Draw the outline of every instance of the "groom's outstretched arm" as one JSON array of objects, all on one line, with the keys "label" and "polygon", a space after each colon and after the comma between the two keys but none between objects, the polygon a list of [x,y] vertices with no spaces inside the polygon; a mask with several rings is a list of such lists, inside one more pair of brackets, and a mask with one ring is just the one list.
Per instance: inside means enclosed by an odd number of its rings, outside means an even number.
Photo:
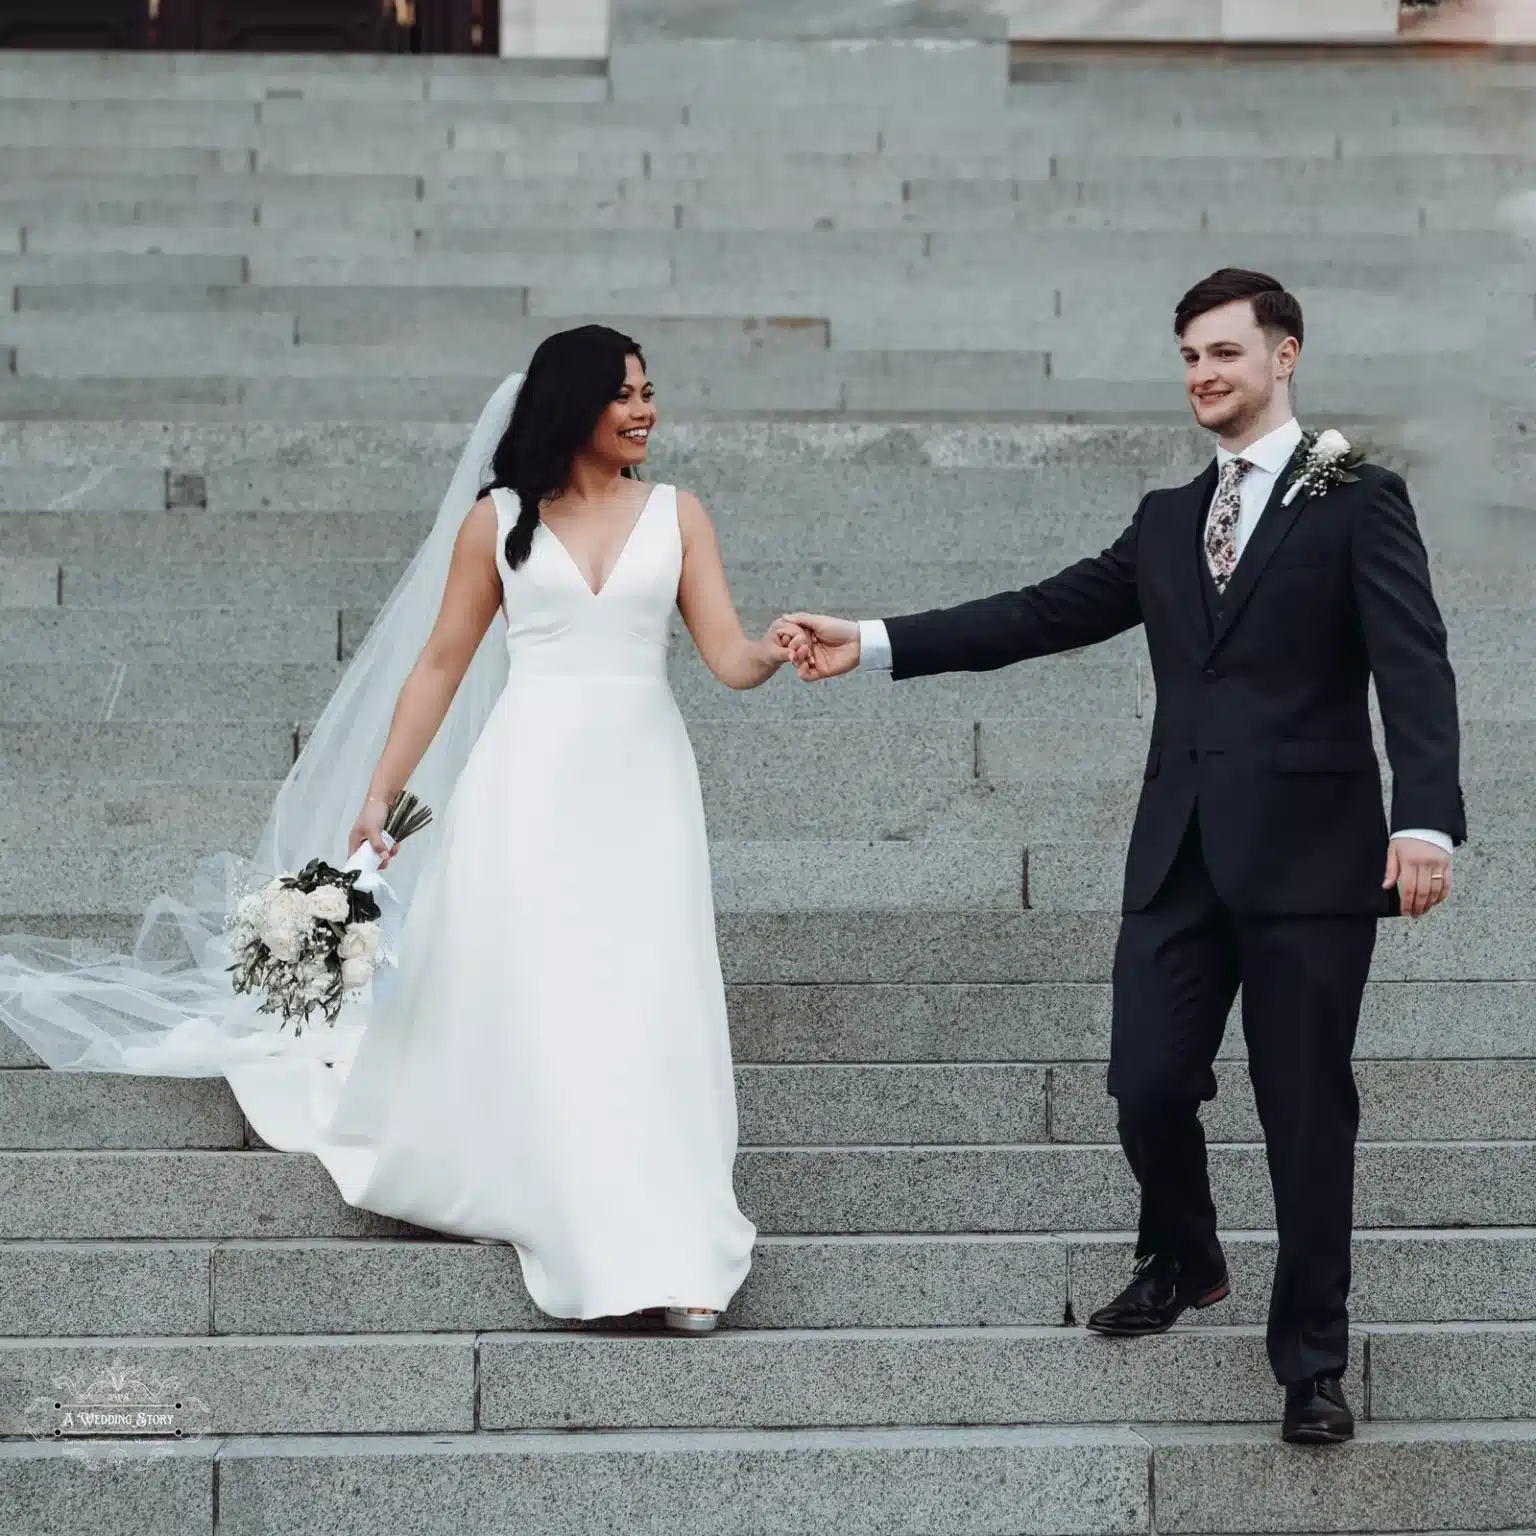
[{"label": "groom's outstretched arm", "polygon": [[895,680],[954,671],[988,671],[1028,659],[1098,643],[1135,626],[1142,619],[1136,577],[1136,549],[1145,498],[1126,530],[1098,556],[1086,558],[1038,584],[961,604],[883,621],[890,647],[891,674]]}]

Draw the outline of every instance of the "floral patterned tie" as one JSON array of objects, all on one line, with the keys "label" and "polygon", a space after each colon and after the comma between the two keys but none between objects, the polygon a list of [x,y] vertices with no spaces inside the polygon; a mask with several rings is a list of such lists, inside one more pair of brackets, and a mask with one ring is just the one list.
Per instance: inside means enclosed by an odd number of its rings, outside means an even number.
[{"label": "floral patterned tie", "polygon": [[1205,550],[1209,570],[1218,592],[1224,592],[1238,561],[1237,532],[1241,511],[1241,483],[1253,465],[1243,458],[1233,457],[1223,468],[1206,529]]}]

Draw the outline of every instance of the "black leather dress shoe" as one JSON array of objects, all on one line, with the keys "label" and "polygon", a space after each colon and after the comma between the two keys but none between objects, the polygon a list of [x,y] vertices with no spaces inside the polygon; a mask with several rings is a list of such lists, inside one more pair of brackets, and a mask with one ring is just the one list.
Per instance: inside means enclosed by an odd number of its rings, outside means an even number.
[{"label": "black leather dress shoe", "polygon": [[1294,1444],[1327,1445],[1347,1442],[1354,1437],[1354,1418],[1337,1377],[1324,1376],[1287,1386],[1282,1436],[1285,1441]]},{"label": "black leather dress shoe", "polygon": [[1176,1260],[1151,1254],[1139,1260],[1131,1284],[1111,1302],[1094,1312],[1084,1325],[1090,1330],[1105,1335],[1124,1337],[1150,1336],[1168,1331],[1185,1310],[1206,1308],[1228,1297],[1231,1285],[1225,1272],[1213,1279],[1184,1274]]}]

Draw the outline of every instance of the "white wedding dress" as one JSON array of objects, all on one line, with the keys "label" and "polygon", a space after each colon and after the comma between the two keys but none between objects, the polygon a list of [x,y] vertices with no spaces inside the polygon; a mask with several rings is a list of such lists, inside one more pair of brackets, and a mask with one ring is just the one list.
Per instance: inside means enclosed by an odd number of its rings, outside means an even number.
[{"label": "white wedding dress", "polygon": [[506,685],[461,773],[399,939],[400,969],[387,1001],[376,1005],[349,1067],[287,1055],[228,1067],[225,1074],[258,1134],[278,1149],[316,1154],[349,1204],[454,1234],[513,1242],[532,1301],[552,1316],[583,1319],[666,1305],[724,1309],[747,1272],[756,1229],[738,1210],[732,1184],[737,1114],[700,786],[687,732],[666,678],[666,654],[682,559],[674,488],[655,485],[607,581],[595,595],[559,538],[541,522],[524,565],[509,571],[501,550],[518,508],[510,492],[495,491],[509,666]]},{"label": "white wedding dress", "polygon": [[526,562],[510,571],[502,547],[518,511],[510,492],[495,491],[509,666],[506,685],[461,773],[399,939],[401,969],[388,1001],[377,1005],[346,1075],[317,1061],[283,1057],[228,1068],[227,1077],[258,1134],[279,1148],[316,1154],[348,1203],[442,1231],[515,1243],[531,1299],[551,1315],[581,1319],[666,1305],[724,1308],[746,1274],[756,1230],[737,1208],[732,1183],[737,1113],[701,795],[692,749],[665,672],[682,555],[674,488],[656,485],[605,584],[595,595],[559,538],[541,522]]}]

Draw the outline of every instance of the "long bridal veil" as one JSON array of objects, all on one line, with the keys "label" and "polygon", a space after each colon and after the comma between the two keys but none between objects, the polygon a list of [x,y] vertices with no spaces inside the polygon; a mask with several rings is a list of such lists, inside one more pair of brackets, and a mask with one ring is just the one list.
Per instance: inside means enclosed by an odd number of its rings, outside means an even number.
[{"label": "long bridal veil", "polygon": [[[77,942],[26,935],[0,936],[0,1017],[50,1068],[176,1076],[218,1076],[227,1066],[271,1056],[298,1055],[349,1060],[367,1020],[368,1002],[348,1003],[334,1027],[318,1022],[296,1036],[233,991],[221,934],[235,892],[251,881],[299,868],[314,856],[341,863],[347,837],[388,734],[397,696],[435,623],[457,534],[479,494],[523,377],[514,373],[492,395],[471,434],[429,534],[367,634],[284,782],[255,849],[247,857],[224,852],[204,860],[183,896],[160,895],[149,904],[131,955],[112,955]],[[505,621],[499,614],[484,638],[436,736],[411,779],[411,789],[441,811],[506,679]],[[389,868],[387,879],[396,901],[384,901],[386,941],[397,931],[436,836],[429,826]],[[373,988],[387,996],[388,968],[380,970]]]}]

